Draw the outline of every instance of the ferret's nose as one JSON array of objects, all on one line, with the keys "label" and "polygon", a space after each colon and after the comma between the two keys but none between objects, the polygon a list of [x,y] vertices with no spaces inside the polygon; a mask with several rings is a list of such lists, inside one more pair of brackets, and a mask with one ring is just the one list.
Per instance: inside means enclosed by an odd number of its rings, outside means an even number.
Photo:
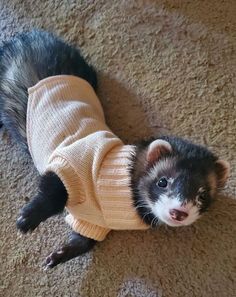
[{"label": "ferret's nose", "polygon": [[189,214],[183,211],[181,211],[177,209],[173,209],[169,211],[171,218],[177,221],[182,221],[187,218],[188,215]]}]

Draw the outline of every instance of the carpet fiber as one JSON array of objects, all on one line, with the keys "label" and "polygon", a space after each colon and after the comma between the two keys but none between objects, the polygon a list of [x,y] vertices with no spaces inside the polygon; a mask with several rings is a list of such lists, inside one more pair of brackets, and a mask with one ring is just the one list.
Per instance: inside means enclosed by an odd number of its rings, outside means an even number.
[{"label": "carpet fiber", "polygon": [[236,173],[236,46],[236,0],[154,1],[124,1],[26,0],[0,0],[0,43],[20,31],[38,27],[55,32],[70,42],[81,47],[82,52],[98,71],[99,83],[99,94],[110,126],[126,143],[160,133],[169,133],[186,137],[199,143],[207,145],[230,162],[232,169],[230,180],[225,190],[217,199],[210,212],[192,226],[181,229],[162,228],[145,232],[113,232],[90,253],[73,260],[50,271],[44,272],[41,265],[48,254],[66,240],[68,229],[61,216],[50,219],[31,234],[24,236],[17,234],[15,222],[19,209],[35,192],[38,176],[31,163],[16,144],[8,137],[3,127],[0,131],[0,224],[0,246],[1,250],[0,295],[6,297],[12,296],[37,297],[42,296],[131,297],[234,297],[236,290],[236,189],[235,185]]}]

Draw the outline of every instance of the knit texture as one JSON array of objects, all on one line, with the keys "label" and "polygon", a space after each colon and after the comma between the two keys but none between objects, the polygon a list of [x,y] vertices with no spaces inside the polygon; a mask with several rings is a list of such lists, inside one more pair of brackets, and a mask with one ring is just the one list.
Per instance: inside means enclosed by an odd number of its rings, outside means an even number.
[{"label": "knit texture", "polygon": [[35,165],[41,175],[49,171],[57,174],[63,182],[67,190],[68,196],[67,209],[70,214],[66,220],[74,230],[82,235],[99,241],[103,240],[111,229],[144,229],[148,228],[137,215],[133,205],[128,168],[130,164],[130,159],[134,147],[127,145],[123,145],[122,141],[110,131],[106,124],[100,103],[93,89],[85,80],[72,76],[61,75],[44,79],[28,90],[29,96],[27,114],[27,139],[30,152]]}]

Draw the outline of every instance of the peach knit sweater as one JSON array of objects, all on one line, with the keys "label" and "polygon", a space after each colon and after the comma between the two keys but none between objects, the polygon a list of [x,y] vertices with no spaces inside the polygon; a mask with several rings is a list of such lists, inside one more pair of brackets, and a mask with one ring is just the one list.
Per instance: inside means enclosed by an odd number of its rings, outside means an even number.
[{"label": "peach knit sweater", "polygon": [[124,145],[121,140],[110,131],[105,122],[103,111],[100,103],[92,87],[84,80],[73,76],[61,75],[44,79],[28,90],[29,96],[27,112],[27,138],[29,149],[35,165],[41,175],[50,170],[55,172],[63,182],[68,192],[68,201],[66,207],[69,213],[65,219],[74,230],[82,235],[99,241],[103,240],[111,229],[147,229],[148,227],[138,216],[133,206],[130,187],[130,180],[128,172],[129,160],[134,148],[128,145]]}]

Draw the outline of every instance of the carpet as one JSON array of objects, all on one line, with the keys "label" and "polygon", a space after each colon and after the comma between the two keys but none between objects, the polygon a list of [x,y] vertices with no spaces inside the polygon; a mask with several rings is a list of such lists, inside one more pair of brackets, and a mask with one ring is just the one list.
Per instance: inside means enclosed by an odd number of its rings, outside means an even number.
[{"label": "carpet", "polygon": [[153,135],[164,133],[182,136],[209,147],[231,164],[231,176],[226,188],[217,198],[211,210],[194,225],[182,229],[162,228],[145,232],[128,231],[111,233],[106,240],[89,253],[47,272],[43,271],[42,264],[46,256],[67,239],[68,230],[62,215],[48,220],[30,235],[22,236],[16,232],[15,221],[20,208],[35,194],[38,176],[30,160],[8,136],[3,127],[0,131],[0,264],[0,295],[6,297],[76,296],[89,297],[234,297],[236,290],[236,188],[235,184],[236,174],[236,28],[236,0],[187,1],[183,0],[116,1],[106,0],[95,1],[57,0],[0,0],[0,44],[18,32],[36,27],[55,32],[69,42],[80,47],[83,54],[97,69],[99,82],[99,96],[103,105],[108,123],[115,133],[128,143]]}]

